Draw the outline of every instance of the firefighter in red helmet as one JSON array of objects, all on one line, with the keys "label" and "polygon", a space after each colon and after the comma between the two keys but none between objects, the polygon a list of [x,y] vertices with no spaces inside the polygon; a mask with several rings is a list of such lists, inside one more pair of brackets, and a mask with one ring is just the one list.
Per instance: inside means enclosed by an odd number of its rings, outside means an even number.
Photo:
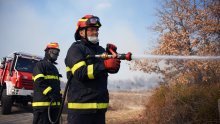
[{"label": "firefighter in red helmet", "polygon": [[52,42],[53,43],[49,43],[45,49],[45,55],[44,59],[37,63],[34,68],[33,73],[34,86],[33,103],[32,102],[33,110],[33,116],[34,116],[33,120],[33,124],[50,124],[48,117],[48,106],[50,105],[50,101],[55,101],[52,103],[51,114],[52,112],[51,117],[54,121],[57,117],[60,105],[61,100],[60,87],[60,75],[57,69],[54,64],[57,64],[56,61],[59,55],[60,50],[59,47],[58,43]]},{"label": "firefighter in red helmet", "polygon": [[[101,54],[105,52],[109,52],[107,48],[105,49],[99,45],[98,33],[101,26],[100,20],[97,16],[91,15],[87,15],[78,20],[77,27],[75,33],[75,38],[76,42],[73,43],[69,49],[66,56],[65,61],[67,73],[68,80],[72,75],[71,82],[69,88],[67,98],[68,96],[68,115],[67,119],[69,124],[105,124],[105,114],[107,110],[109,101],[109,95],[107,87],[107,83],[108,73],[118,73],[120,66],[120,60],[116,58],[113,58],[105,60],[98,58],[87,58],[88,55],[92,55]],[[115,45],[110,45],[111,49],[117,50]]]}]

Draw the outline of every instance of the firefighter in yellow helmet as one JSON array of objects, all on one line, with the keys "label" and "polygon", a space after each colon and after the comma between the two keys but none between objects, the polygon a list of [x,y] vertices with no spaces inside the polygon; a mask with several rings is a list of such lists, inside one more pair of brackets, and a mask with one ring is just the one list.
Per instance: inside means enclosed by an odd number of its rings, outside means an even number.
[{"label": "firefighter in yellow helmet", "polygon": [[60,105],[61,100],[60,87],[60,75],[57,69],[54,64],[57,64],[56,61],[59,55],[60,50],[59,47],[58,43],[53,42],[48,44],[45,50],[45,55],[44,59],[37,63],[34,68],[33,73],[34,86],[33,103],[32,102],[33,110],[33,116],[34,116],[33,120],[33,124],[50,124],[48,117],[48,107],[50,104],[50,100],[55,101],[52,103],[51,112],[51,117],[54,121],[57,117]]},{"label": "firefighter in yellow helmet", "polygon": [[[109,101],[109,95],[107,87],[107,83],[108,73],[118,73],[120,66],[120,60],[116,58],[113,58],[105,60],[98,58],[85,58],[89,55],[101,54],[105,52],[109,52],[107,47],[106,50],[99,45],[98,32],[101,25],[99,18],[96,16],[91,15],[87,15],[78,20],[77,28],[75,34],[75,38],[76,42],[73,43],[69,49],[66,56],[65,61],[67,73],[67,78],[73,77],[70,83],[67,98],[68,96],[68,116],[67,118],[68,124],[105,124],[105,114],[107,110]],[[110,44],[110,47],[116,51],[116,46]]]}]

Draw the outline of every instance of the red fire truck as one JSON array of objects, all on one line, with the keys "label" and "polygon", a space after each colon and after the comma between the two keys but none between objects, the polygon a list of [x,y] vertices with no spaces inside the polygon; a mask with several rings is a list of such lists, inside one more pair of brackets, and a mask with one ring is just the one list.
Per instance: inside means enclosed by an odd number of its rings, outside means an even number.
[{"label": "red fire truck", "polygon": [[0,97],[2,110],[2,114],[10,114],[11,112],[12,105],[15,103],[23,104],[25,106],[29,105],[27,103],[32,101],[33,87],[32,73],[34,65],[43,58],[29,54],[20,52],[16,52],[4,58],[1,60],[0,73]]}]

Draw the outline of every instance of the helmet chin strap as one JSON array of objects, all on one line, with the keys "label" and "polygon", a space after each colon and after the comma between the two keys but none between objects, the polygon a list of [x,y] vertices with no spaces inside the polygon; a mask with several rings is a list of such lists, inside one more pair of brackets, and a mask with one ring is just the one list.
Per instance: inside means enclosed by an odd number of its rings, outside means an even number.
[{"label": "helmet chin strap", "polygon": [[87,28],[85,28],[85,38],[89,43],[90,41],[88,40],[87,33]]}]

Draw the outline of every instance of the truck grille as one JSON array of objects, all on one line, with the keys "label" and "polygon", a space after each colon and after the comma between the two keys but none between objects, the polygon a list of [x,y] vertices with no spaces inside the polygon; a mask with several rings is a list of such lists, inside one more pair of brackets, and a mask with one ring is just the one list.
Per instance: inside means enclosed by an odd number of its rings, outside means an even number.
[{"label": "truck grille", "polygon": [[22,79],[22,86],[26,89],[32,90],[33,88],[33,80]]}]

